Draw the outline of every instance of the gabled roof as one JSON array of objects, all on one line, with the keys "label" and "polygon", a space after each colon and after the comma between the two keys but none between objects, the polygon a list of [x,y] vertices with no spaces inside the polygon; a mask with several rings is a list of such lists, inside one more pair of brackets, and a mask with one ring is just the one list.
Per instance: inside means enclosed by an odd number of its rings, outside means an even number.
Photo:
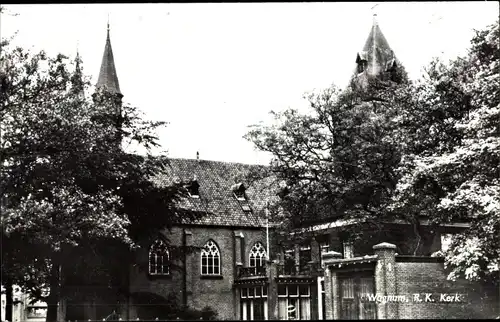
[{"label": "gabled roof", "polygon": [[109,24],[108,22],[107,37],[99,75],[98,80],[96,85],[97,89],[103,89],[108,91],[114,94],[121,94],[118,79],[114,61],[113,53],[110,40],[110,33]]},{"label": "gabled roof", "polygon": [[[167,185],[177,182],[189,183],[196,179],[199,185],[199,198],[188,198],[179,204],[181,208],[205,212],[207,214],[194,224],[201,225],[244,227],[264,227],[266,223],[266,202],[275,200],[278,189],[271,178],[250,182],[246,181],[246,176],[252,171],[256,171],[265,166],[193,159],[169,159],[165,173],[156,176],[153,180],[160,185]],[[245,201],[238,200],[234,194],[233,185],[244,183],[246,197]]]}]

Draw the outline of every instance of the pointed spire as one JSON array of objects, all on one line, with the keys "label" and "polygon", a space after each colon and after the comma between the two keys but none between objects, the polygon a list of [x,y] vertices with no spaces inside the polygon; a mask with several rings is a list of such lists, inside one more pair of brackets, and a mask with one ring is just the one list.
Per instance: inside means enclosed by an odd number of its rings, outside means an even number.
[{"label": "pointed spire", "polygon": [[83,74],[81,70],[81,65],[80,67],[81,59],[79,53],[79,45],[77,41],[77,48],[75,60],[75,71],[72,79],[73,91],[77,94],[79,98],[83,99],[84,97],[84,89]]},{"label": "pointed spire", "polygon": [[[366,83],[368,77],[376,77],[382,79],[390,79],[394,78],[387,74],[393,73],[395,68],[400,67],[396,62],[396,58],[393,51],[389,45],[379,26],[378,17],[376,13],[373,13],[373,20],[371,30],[362,51],[358,53],[356,60],[357,66],[357,70],[356,74],[358,79],[364,83]],[[372,7],[373,10],[376,7]]]},{"label": "pointed spire", "polygon": [[117,74],[114,61],[113,53],[111,45],[110,37],[109,16],[108,14],[107,32],[107,36],[101,66],[99,75],[98,80],[96,86],[99,89],[104,89],[112,93],[121,95]]}]

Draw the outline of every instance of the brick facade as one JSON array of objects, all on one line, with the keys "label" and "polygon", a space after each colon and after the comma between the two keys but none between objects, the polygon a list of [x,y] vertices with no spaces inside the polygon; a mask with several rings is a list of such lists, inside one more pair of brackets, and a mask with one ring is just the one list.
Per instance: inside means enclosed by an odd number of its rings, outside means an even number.
[{"label": "brick facade", "polygon": [[[476,318],[495,318],[499,313],[498,291],[492,287],[488,287],[460,280],[453,282],[446,279],[447,275],[442,262],[399,262],[396,257],[396,287],[399,294],[419,294],[424,301],[419,303],[414,301],[407,303],[399,303],[398,309],[399,318],[405,319],[417,316],[422,319],[431,318],[439,318],[454,319],[463,318],[467,319]],[[441,294],[448,294],[453,295],[460,294],[460,302],[456,303],[452,302],[441,302]],[[431,298],[435,302],[425,301],[425,293],[432,293]]]},{"label": "brick facade", "polygon": [[[340,272],[350,272],[355,275],[362,268],[370,270],[374,280],[375,290],[373,295],[386,297],[385,300],[373,300],[376,304],[376,315],[378,319],[388,319],[434,318],[438,319],[461,318],[493,318],[498,316],[500,295],[497,289],[479,284],[462,280],[456,281],[447,281],[447,275],[442,258],[409,256],[397,256],[395,252],[396,246],[388,243],[381,243],[373,247],[375,255],[344,259],[340,258],[341,254],[333,251],[323,255],[323,260],[326,266],[325,273],[325,290],[327,319],[336,319],[341,318],[342,302],[341,296],[342,290],[338,277]],[[353,298],[360,303],[370,298],[360,292]],[[371,266],[367,265],[371,262],[375,263]]]},{"label": "brick facade", "polygon": [[[259,228],[244,228],[191,226],[186,228],[175,227],[168,233],[164,232],[172,244],[182,245],[184,239],[190,246],[203,247],[208,240],[213,240],[218,246],[221,257],[221,276],[201,276],[201,250],[186,255],[185,266],[182,259],[176,262],[181,268],[177,270],[172,270],[169,276],[154,277],[148,276],[147,272],[140,271],[136,268],[132,270],[130,281],[130,289],[132,293],[137,292],[152,293],[167,298],[172,295],[176,296],[178,303],[182,303],[185,297],[188,306],[200,310],[209,305],[218,313],[218,319],[238,319],[239,315],[237,294],[233,286],[236,275],[236,268],[241,261],[243,266],[248,266],[250,250],[257,241],[266,246],[266,230]],[[132,303],[129,312],[129,319],[140,317],[140,303]],[[139,255],[144,261],[149,257],[145,248]]]}]

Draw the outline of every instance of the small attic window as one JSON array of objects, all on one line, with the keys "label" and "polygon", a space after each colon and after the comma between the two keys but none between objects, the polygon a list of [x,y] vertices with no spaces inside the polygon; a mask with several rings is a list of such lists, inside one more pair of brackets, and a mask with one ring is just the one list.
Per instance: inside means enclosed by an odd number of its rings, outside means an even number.
[{"label": "small attic window", "polygon": [[386,67],[386,71],[394,71],[396,69],[397,65],[396,61],[394,60],[396,59],[391,59],[391,60],[387,62]]},{"label": "small attic window", "polygon": [[250,212],[252,211],[249,205],[245,204],[243,205],[242,206],[242,210],[245,212]]},{"label": "small attic window", "polygon": [[197,180],[193,180],[185,186],[189,193],[190,197],[195,198],[199,198],[199,186],[200,186]]},{"label": "small attic window", "polygon": [[366,70],[367,66],[367,62],[366,60],[362,60],[358,63],[357,68],[358,74],[361,73],[362,73]]},{"label": "small attic window", "polygon": [[357,70],[358,74],[361,73],[362,73],[367,69],[367,65],[366,52],[362,52],[358,53],[356,58]]},{"label": "small attic window", "polygon": [[243,183],[238,183],[234,185],[231,188],[236,199],[240,201],[244,201],[246,200],[246,196],[245,191],[246,189]]}]

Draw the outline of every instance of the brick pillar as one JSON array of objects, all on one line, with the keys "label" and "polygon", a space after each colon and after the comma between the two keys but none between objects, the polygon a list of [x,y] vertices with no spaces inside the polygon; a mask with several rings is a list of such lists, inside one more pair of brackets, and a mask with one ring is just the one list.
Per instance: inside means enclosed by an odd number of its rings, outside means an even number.
[{"label": "brick pillar", "polygon": [[[193,284],[193,280],[195,273],[193,270],[193,256],[196,254],[190,253],[186,253],[185,256],[184,281],[185,285],[184,286],[184,290],[183,301],[185,305],[192,305]],[[184,246],[189,247],[193,246],[192,237],[192,232],[184,229]]]},{"label": "brick pillar", "polygon": [[[243,240],[244,236],[242,232],[234,231],[234,280],[238,279],[238,273],[243,266],[244,265],[243,260],[242,248],[243,244]],[[240,288],[233,288],[233,306],[235,309],[234,320],[241,320],[240,314],[241,316],[240,303]]]},{"label": "brick pillar", "polygon": [[339,259],[343,256],[340,252],[330,251],[323,254],[322,260],[325,265],[324,283],[325,289],[325,305],[323,314],[327,320],[338,319],[340,318],[339,290],[339,286],[337,277],[337,273],[333,270],[331,264],[335,263]]},{"label": "brick pillar", "polygon": [[311,250],[311,261],[319,263],[320,261],[320,254],[319,243],[314,239],[313,238],[310,244]]},{"label": "brick pillar", "polygon": [[271,261],[266,261],[266,268],[268,280],[268,320],[279,320],[278,311],[278,293],[277,274],[278,276],[277,267],[278,263],[275,259]]},{"label": "brick pillar", "polygon": [[317,262],[313,261],[309,261],[308,264],[311,269],[311,273],[310,275],[315,278],[316,282],[311,285],[310,286],[310,302],[311,300],[310,306],[311,312],[310,314],[311,320],[315,320],[319,319],[318,304],[318,303],[321,299],[321,297],[319,297],[318,290],[318,276],[317,272],[316,267]]},{"label": "brick pillar", "polygon": [[242,252],[242,248],[243,240],[244,236],[242,232],[236,231],[234,233],[234,246],[235,244],[234,251],[235,264],[236,266],[240,265],[244,265],[244,261]]},{"label": "brick pillar", "polygon": [[[396,245],[384,242],[373,246],[374,251],[378,258],[375,271],[375,282],[376,294],[381,296],[396,295],[396,286],[395,263],[395,255]],[[398,319],[397,303],[377,303],[377,319]]]}]

